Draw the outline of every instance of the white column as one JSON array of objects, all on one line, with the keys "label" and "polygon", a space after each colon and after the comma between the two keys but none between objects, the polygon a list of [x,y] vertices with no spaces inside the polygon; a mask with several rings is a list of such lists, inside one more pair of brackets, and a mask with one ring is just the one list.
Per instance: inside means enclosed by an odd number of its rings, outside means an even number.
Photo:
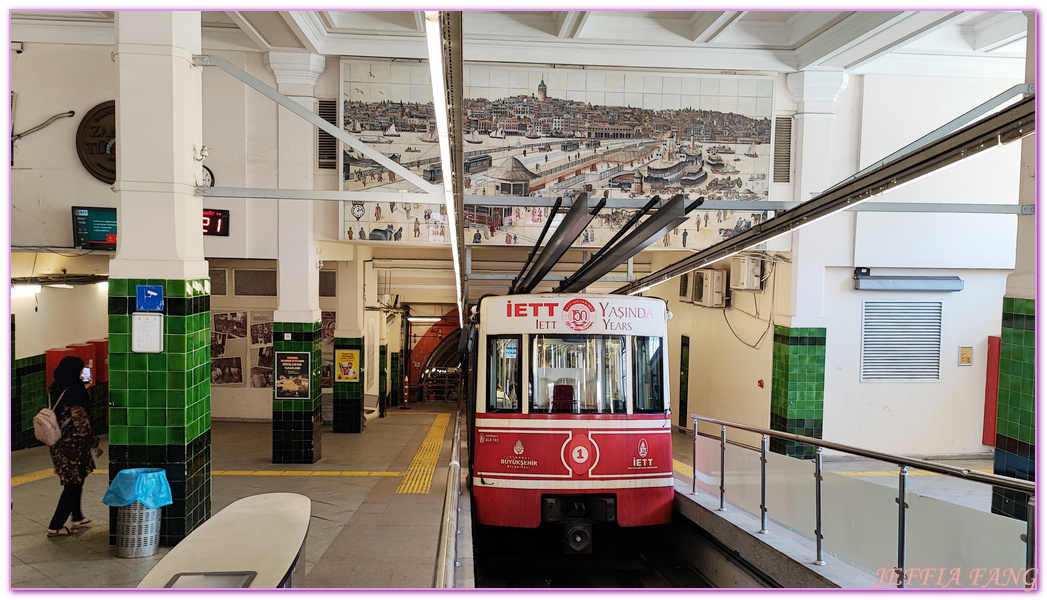
[{"label": "white column", "polygon": [[113,189],[120,194],[117,254],[109,265],[111,278],[199,279],[208,277],[207,262],[203,259],[202,200],[195,196],[195,187],[201,180],[201,162],[194,159],[202,145],[202,100],[200,68],[193,65],[193,56],[201,52],[200,12],[196,11],[116,11],[115,18],[117,36],[116,53],[118,89],[116,100],[117,178]]},{"label": "white column", "polygon": [[[799,109],[794,119],[793,135],[795,140],[794,164],[798,165],[795,171],[795,201],[806,201],[832,184],[827,167],[830,163],[832,123],[835,117],[836,101],[849,82],[845,72],[825,71],[806,71],[787,75],[787,84]],[[792,263],[789,308],[780,312],[784,315],[791,315],[790,323],[780,323],[792,327],[826,327],[824,311],[826,252],[826,220],[821,220],[792,232]]]},{"label": "white column", "polygon": [[362,338],[364,334],[364,261],[370,258],[371,252],[369,247],[352,245],[353,255],[350,260],[343,261],[339,260],[337,274],[337,320],[335,334],[335,338]]},{"label": "white column", "polygon": [[[1018,216],[1018,228],[1015,270],[1008,276],[1005,297],[1011,298],[1034,299],[1036,290],[1036,273],[1035,269],[1036,251],[1036,216]],[[1036,193],[1036,133],[1022,139],[1020,168],[1019,201],[1021,205],[1035,205]],[[1035,84],[1036,55],[1035,13],[1026,11],[1028,20],[1025,83]]]},{"label": "white column", "polygon": [[[279,306],[273,317],[276,322],[318,322],[320,318],[318,287],[319,277],[319,259],[313,235],[313,201],[280,199],[278,203],[278,256]],[[279,188],[312,190],[316,158],[315,127],[281,105],[278,110],[277,138],[278,152],[277,180]],[[318,104],[314,94],[316,82],[325,65],[324,57],[309,53],[273,51],[267,54],[267,63],[276,76],[278,90],[315,114]]]}]

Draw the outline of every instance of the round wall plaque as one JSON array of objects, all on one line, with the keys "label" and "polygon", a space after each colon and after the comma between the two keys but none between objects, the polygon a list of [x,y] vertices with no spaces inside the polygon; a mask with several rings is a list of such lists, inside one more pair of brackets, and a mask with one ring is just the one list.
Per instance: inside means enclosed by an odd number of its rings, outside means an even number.
[{"label": "round wall plaque", "polygon": [[99,180],[109,184],[115,183],[116,177],[115,101],[111,100],[100,104],[89,110],[82,120],[76,133],[75,144],[80,161],[90,174]]}]

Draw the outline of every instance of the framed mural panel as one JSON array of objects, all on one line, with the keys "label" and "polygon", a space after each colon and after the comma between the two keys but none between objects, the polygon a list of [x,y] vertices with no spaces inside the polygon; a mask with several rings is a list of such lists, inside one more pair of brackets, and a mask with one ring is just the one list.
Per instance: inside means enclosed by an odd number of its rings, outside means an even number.
[{"label": "framed mural panel", "polygon": [[[711,200],[766,200],[771,179],[775,77],[771,76],[713,74],[466,63],[463,88],[465,194],[473,196],[553,198],[583,191],[597,197],[634,200],[637,210],[655,193],[666,200],[678,192]],[[342,109],[339,119],[345,130],[431,183],[442,181],[428,68],[425,62],[343,59],[341,66]],[[341,239],[447,244],[445,205],[366,200],[366,193],[345,204]],[[549,207],[466,206],[465,242],[475,244],[534,244],[549,216]],[[698,210],[682,225],[651,246],[657,248],[704,248],[744,231],[769,215],[759,211]],[[343,147],[341,189],[349,191],[416,192],[416,188],[368,157]],[[601,247],[636,211],[631,208],[604,208],[575,244]]]}]

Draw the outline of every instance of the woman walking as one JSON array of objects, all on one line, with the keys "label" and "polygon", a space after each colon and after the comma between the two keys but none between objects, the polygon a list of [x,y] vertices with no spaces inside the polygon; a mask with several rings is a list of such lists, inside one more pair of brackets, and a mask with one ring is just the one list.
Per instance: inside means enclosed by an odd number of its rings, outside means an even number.
[{"label": "woman walking", "polygon": [[[64,536],[77,533],[79,527],[92,522],[83,513],[81,504],[82,490],[86,476],[94,470],[95,464],[92,454],[100,457],[102,453],[98,437],[92,434],[89,416],[92,400],[85,383],[90,381],[91,376],[80,357],[68,356],[61,360],[54,373],[54,382],[49,389],[49,399],[61,428],[62,436],[50,449],[50,455],[63,489],[56,510],[47,530],[48,537]],[[64,525],[71,516],[71,526]]]}]

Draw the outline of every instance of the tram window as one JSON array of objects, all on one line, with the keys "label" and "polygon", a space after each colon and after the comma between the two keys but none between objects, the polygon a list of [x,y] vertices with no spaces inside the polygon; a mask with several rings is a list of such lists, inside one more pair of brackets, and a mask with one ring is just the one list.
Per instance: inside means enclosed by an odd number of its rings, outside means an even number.
[{"label": "tram window", "polygon": [[487,407],[487,412],[520,412],[520,404],[519,393],[522,387],[520,363],[520,353],[522,345],[521,336],[490,336],[488,340],[487,354],[488,358]]},{"label": "tram window", "polygon": [[533,370],[530,411],[534,413],[625,413],[625,346],[623,338],[611,336],[540,336],[533,336]]},{"label": "tram window", "polygon": [[664,408],[663,385],[663,366],[662,341],[660,337],[634,337],[633,341],[634,361],[636,370],[634,377],[634,412],[639,413],[662,412]]}]

